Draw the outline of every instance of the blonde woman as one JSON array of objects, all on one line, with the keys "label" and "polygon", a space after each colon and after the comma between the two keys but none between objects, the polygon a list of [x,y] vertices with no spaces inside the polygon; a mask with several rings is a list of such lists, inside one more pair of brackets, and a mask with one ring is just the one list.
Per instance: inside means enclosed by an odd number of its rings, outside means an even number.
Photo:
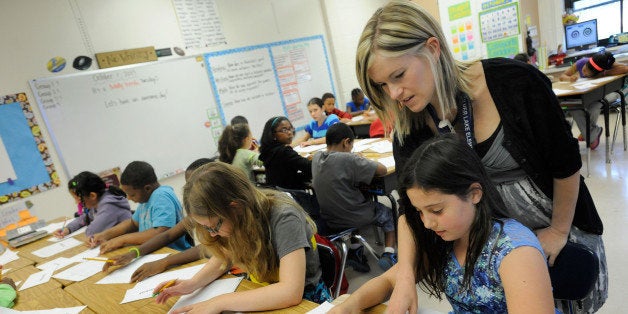
[{"label": "blonde woman", "polygon": [[[516,219],[535,232],[551,265],[568,240],[584,244],[599,255],[601,273],[595,288],[583,302],[583,311],[597,311],[607,298],[606,262],[603,243],[601,237],[603,226],[583,179],[580,175],[581,159],[577,142],[573,137],[547,77],[530,65],[513,60],[500,58],[468,62],[455,62],[438,22],[415,2],[394,0],[377,10],[365,26],[358,45],[356,63],[358,81],[381,119],[395,126],[394,152],[397,169],[404,169],[405,161],[420,144],[437,134],[454,132],[478,153],[490,177],[508,206],[496,214]],[[414,293],[415,270],[412,263],[417,250],[409,231],[405,215],[399,218],[398,252],[399,256],[396,286],[389,304],[389,312],[395,313],[416,312],[417,297]]]}]

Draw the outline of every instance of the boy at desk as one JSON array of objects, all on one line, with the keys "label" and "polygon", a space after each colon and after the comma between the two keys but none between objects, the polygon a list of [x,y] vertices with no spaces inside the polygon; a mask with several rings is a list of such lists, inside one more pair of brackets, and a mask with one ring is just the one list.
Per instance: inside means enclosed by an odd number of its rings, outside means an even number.
[{"label": "boy at desk", "polygon": [[[143,243],[174,226],[182,219],[182,207],[171,186],[160,186],[153,168],[150,164],[142,161],[132,161],[125,169],[121,176],[121,188],[127,195],[129,200],[140,203],[131,219],[125,221],[112,228],[96,234],[89,240],[92,247],[101,245],[100,253],[103,254],[126,245],[138,245]],[[186,238],[182,236],[167,246],[180,251],[185,250],[191,247]]]},{"label": "boy at desk", "polygon": [[[355,137],[350,127],[345,124],[339,123],[333,125],[328,129],[326,139],[327,151],[322,151],[315,154],[312,161],[312,182],[321,210],[321,215],[330,228],[337,229],[360,227],[373,224],[383,227],[385,234],[385,249],[378,263],[382,269],[387,270],[396,263],[394,221],[391,209],[380,203],[366,197],[357,186],[361,183],[366,184],[370,183],[374,176],[384,176],[387,172],[386,166],[382,164],[351,153]],[[371,271],[363,252],[363,248],[356,244],[349,251],[347,264],[352,266],[356,271],[365,272]]]}]

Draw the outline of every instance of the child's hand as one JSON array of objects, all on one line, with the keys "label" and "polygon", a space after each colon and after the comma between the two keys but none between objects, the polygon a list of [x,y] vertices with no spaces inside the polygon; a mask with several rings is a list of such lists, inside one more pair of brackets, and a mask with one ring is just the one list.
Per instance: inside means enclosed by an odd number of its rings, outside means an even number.
[{"label": "child's hand", "polygon": [[100,253],[101,255],[107,253],[123,246],[125,246],[124,245],[123,241],[119,239],[119,237],[108,240],[100,245]]},{"label": "child's hand", "polygon": [[8,277],[4,277],[0,282],[0,283],[4,284],[8,284],[9,285],[14,289],[16,290],[17,289],[15,283],[12,279]]},{"label": "child's hand", "polygon": [[163,272],[167,269],[167,265],[163,261],[164,259],[159,260],[147,263],[144,264],[140,267],[132,274],[131,283],[135,282],[140,281],[153,275],[158,274]]},{"label": "child's hand", "polygon": [[135,252],[132,251],[127,253],[119,255],[110,258],[108,259],[113,260],[113,262],[109,262],[104,264],[102,270],[103,272],[107,272],[110,266],[124,266],[128,264],[134,260],[136,256]]},{"label": "child's hand", "polygon": [[159,284],[153,291],[153,293],[158,293],[156,300],[156,304],[162,304],[166,302],[170,297],[189,294],[196,290],[196,288],[193,283],[189,280],[176,280],[175,284],[166,288],[160,292],[161,288],[171,281],[166,281]]},{"label": "child's hand", "polygon": [[57,238],[63,238],[70,233],[68,228],[61,228],[63,229],[58,229],[53,232],[53,236],[55,236]]},{"label": "child's hand", "polygon": [[101,233],[97,233],[90,237],[86,240],[86,245],[91,248],[94,248],[106,241],[108,239]]}]

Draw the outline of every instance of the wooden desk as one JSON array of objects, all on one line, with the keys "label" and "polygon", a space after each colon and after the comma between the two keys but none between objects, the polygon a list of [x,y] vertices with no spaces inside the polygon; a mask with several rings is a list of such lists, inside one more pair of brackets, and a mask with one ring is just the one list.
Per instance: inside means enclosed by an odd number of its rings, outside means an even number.
[{"label": "wooden desk", "polygon": [[[35,262],[27,258],[19,256],[19,254],[18,253],[19,258],[17,260],[4,264],[3,267],[4,270],[8,270],[6,274],[8,275],[15,271],[27,266],[31,266],[35,264]],[[20,248],[12,250],[13,251],[19,251],[19,249]],[[8,247],[7,250],[11,250]]]},{"label": "wooden desk", "polygon": [[[13,309],[22,311],[29,310],[44,310],[56,308],[65,308],[70,307],[83,306],[82,303],[60,288],[54,288],[36,296],[38,297],[28,298],[24,297],[22,293],[18,290],[18,298],[16,304]],[[87,307],[79,313],[85,314],[94,313],[95,312]]]},{"label": "wooden desk", "polygon": [[[127,290],[133,288],[134,283],[116,284],[94,284],[107,275],[101,272],[83,281],[72,284],[64,289],[65,291],[97,313],[166,313],[177,301],[178,297],[171,298],[164,304],[156,304],[153,298],[149,298],[135,301],[123,304],[119,304],[123,300]],[[205,263],[207,260],[201,260],[177,267],[171,269],[177,269]],[[173,250],[169,248],[162,248],[154,253],[159,253],[160,250]]]},{"label": "wooden desk", "polygon": [[[625,102],[623,93],[621,91],[623,84],[625,75],[616,75],[618,76],[605,77],[603,81],[590,80],[596,82],[585,88],[577,88],[576,86],[587,81],[581,80],[574,83],[570,82],[556,82],[551,85],[557,97],[561,100],[577,99],[581,102],[571,104],[563,105],[566,110],[579,110],[584,111],[586,119],[586,128],[585,133],[588,140],[590,137],[589,114],[585,108],[590,104],[596,102],[601,102],[603,105],[605,136],[605,143],[606,163],[611,163],[610,155],[609,104],[604,97],[610,93],[616,92],[620,95],[622,111],[622,122],[625,131]],[[590,146],[588,141],[586,142],[587,152],[587,173],[590,173],[589,167],[590,157]]]},{"label": "wooden desk", "polygon": [[35,299],[42,295],[46,294],[48,291],[56,289],[60,290],[62,288],[60,283],[52,279],[51,279],[46,283],[39,285],[23,290],[19,290],[20,287],[30,275],[40,272],[42,271],[32,266],[26,266],[16,271],[12,272],[8,276],[16,282],[21,281],[23,282],[18,287],[18,299],[24,301]]},{"label": "wooden desk", "polygon": [[[374,306],[364,310],[363,313],[385,313],[387,308],[388,307],[384,304],[381,304]],[[337,305],[341,304],[343,302],[351,295],[349,294],[344,294],[336,298],[332,303],[332,304]]]}]

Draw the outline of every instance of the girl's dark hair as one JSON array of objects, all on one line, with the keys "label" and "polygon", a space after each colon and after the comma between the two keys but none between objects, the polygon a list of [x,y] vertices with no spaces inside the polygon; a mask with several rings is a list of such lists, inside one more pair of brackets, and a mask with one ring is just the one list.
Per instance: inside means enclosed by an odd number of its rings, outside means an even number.
[{"label": "girl's dark hair", "polygon": [[[596,54],[592,56],[586,64],[587,68],[595,75],[605,70],[611,69],[615,61],[615,59],[612,53],[608,51],[604,51],[606,52],[601,52]],[[603,70],[597,70],[591,62],[592,60],[598,67]]]},{"label": "girl's dark hair", "polygon": [[228,163],[232,163],[236,153],[238,149],[242,147],[244,141],[250,134],[250,130],[247,124],[237,124],[226,126],[221,135],[218,142],[219,160]]},{"label": "girl's dark hair", "polygon": [[323,103],[328,99],[331,98],[335,99],[335,96],[331,93],[326,93],[324,94],[323,94],[321,99]]},{"label": "girl's dark hair", "polygon": [[243,116],[240,115],[233,117],[230,122],[231,125],[240,124],[248,124],[248,120]]},{"label": "girl's dark hair", "polygon": [[427,191],[437,191],[444,194],[455,195],[462,199],[467,199],[474,183],[479,183],[483,193],[480,201],[476,206],[475,217],[470,230],[469,239],[464,268],[463,285],[469,290],[475,264],[480,255],[492,229],[492,223],[493,211],[506,207],[500,195],[490,180],[477,154],[465,143],[453,135],[449,134],[428,140],[417,149],[407,163],[400,177],[400,202],[406,209],[405,214],[417,247],[416,261],[417,279],[424,291],[440,299],[445,287],[445,269],[453,247],[453,242],[447,242],[425,227],[421,219],[418,211],[413,208],[407,194],[407,189],[416,188]]},{"label": "girl's dark hair", "polygon": [[144,186],[153,184],[157,182],[157,178],[154,169],[151,165],[146,162],[142,161],[134,161],[129,163],[123,172],[120,179],[122,185],[127,185],[131,186],[136,189],[144,187]]},{"label": "girl's dark hair", "polygon": [[260,151],[265,148],[269,148],[278,144],[275,138],[275,129],[280,123],[284,121],[288,121],[292,125],[288,118],[281,116],[277,116],[269,119],[265,124],[261,138],[261,144]]},{"label": "girl's dark hair", "polygon": [[186,168],[186,172],[189,171],[193,171],[205,164],[216,161],[218,159],[215,157],[211,157],[213,158],[200,158],[194,161]]},{"label": "girl's dark hair", "polygon": [[323,107],[323,103],[322,99],[321,99],[317,97],[313,97],[308,101],[307,106],[313,105],[317,105],[321,108]]},{"label": "girl's dark hair", "polygon": [[[68,183],[68,189],[78,196],[83,207],[86,208],[84,198],[86,196],[93,192],[97,194],[97,198],[100,199],[107,190],[113,195],[126,197],[126,194],[119,188],[112,185],[108,187],[101,177],[91,172],[84,171],[72,178]],[[88,215],[85,215],[86,223],[88,226],[90,222]]]},{"label": "girl's dark hair", "polygon": [[327,146],[341,143],[344,139],[349,138],[352,142],[355,138],[355,135],[349,126],[344,123],[336,123],[329,127],[326,134],[326,142]]},{"label": "girl's dark hair", "polygon": [[363,91],[359,88],[354,88],[351,92],[351,93],[352,100],[356,100],[354,99],[359,96],[359,95],[363,93]]}]

